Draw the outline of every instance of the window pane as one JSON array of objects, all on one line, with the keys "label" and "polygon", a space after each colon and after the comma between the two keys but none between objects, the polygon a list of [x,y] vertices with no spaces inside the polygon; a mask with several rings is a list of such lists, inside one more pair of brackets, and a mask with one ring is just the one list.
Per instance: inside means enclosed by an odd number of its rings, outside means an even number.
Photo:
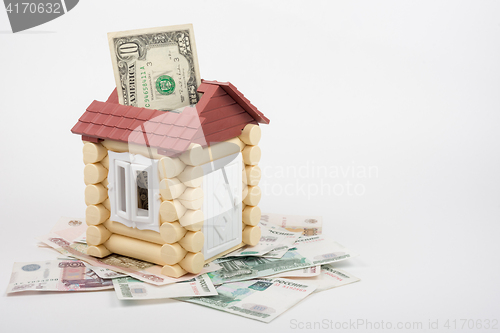
[{"label": "window pane", "polygon": [[118,183],[118,192],[117,190],[118,199],[117,201],[119,206],[118,209],[120,211],[125,212],[127,211],[126,202],[126,190],[127,192],[126,183],[126,178],[125,169],[122,167],[118,167],[118,175],[117,179]]},{"label": "window pane", "polygon": [[145,210],[149,210],[148,197],[148,175],[147,171],[136,171],[136,175],[137,197],[137,208]]}]

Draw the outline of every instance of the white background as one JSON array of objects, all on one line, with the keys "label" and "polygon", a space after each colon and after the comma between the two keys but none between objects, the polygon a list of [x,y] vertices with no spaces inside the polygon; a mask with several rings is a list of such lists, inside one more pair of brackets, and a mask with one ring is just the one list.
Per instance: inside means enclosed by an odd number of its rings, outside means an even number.
[{"label": "white background", "polygon": [[[233,82],[272,122],[263,127],[261,167],[265,170],[261,208],[265,212],[324,216],[324,233],[362,255],[337,266],[361,278],[362,282],[312,295],[271,323],[265,324],[195,305],[166,300],[139,303],[118,301],[113,292],[30,294],[0,297],[1,332],[100,332],[113,330],[141,332],[244,331],[279,332],[293,330],[293,323],[329,320],[340,323],[361,319],[375,323],[422,322],[424,327],[437,319],[441,328],[447,319],[481,320],[499,320],[500,280],[499,258],[500,209],[500,3],[492,1],[100,1],[82,0],[72,11],[53,21],[19,34],[11,34],[6,12],[0,9],[0,113],[1,193],[0,286],[7,287],[12,263],[51,259],[57,256],[50,250],[37,248],[34,238],[47,232],[60,216],[84,216],[82,140],[69,131],[93,99],[104,101],[115,86],[106,32],[187,23],[194,24],[202,78]],[[321,167],[342,170],[347,173],[317,178],[310,172]],[[379,171],[366,177],[350,171],[371,167]],[[358,195],[347,190],[357,184]],[[326,191],[337,183],[336,194]],[[279,168],[288,168],[289,173],[278,174]],[[326,185],[317,193],[321,180]],[[302,166],[302,174],[292,175]]]}]

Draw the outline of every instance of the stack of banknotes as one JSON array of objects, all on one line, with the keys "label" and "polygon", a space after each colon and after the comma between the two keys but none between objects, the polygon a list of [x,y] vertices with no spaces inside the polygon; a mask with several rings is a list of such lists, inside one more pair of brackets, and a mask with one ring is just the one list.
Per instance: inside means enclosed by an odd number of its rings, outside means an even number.
[{"label": "stack of banknotes", "polygon": [[[265,218],[260,223],[262,234],[259,244],[255,246],[246,246],[206,264],[203,270],[197,275],[190,274],[177,279],[162,275],[160,266],[124,256],[113,254],[101,259],[86,255],[85,226],[84,219],[62,217],[47,235],[38,237],[40,247],[47,247],[57,251],[57,258],[41,262],[15,263],[7,292],[12,293],[26,291],[81,291],[114,290],[118,298],[123,301],[169,298],[197,304],[265,322],[269,322],[310,294],[359,281],[356,276],[335,267],[335,263],[356,256],[351,251],[322,235],[305,236],[302,230],[290,231]],[[282,215],[277,220],[294,220],[298,217]]]}]

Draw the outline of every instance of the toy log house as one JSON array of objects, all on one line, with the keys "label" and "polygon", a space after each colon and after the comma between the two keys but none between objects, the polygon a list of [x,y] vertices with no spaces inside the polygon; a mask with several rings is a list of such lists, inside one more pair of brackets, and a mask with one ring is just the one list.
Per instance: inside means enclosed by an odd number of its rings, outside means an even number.
[{"label": "toy log house", "polygon": [[258,164],[262,152],[258,145],[261,135],[259,123],[269,124],[269,120],[260,112],[230,83],[203,80],[197,91],[203,94],[197,104],[186,108],[180,113],[170,112],[120,105],[115,90],[105,102],[93,101],[71,131],[82,136],[84,169],[88,254],[100,258],[115,253],[162,265],[162,274],[177,278],[187,273],[199,273],[205,263],[246,244],[255,246],[260,238],[260,229],[257,225],[261,215],[258,205],[262,194],[258,184],[262,174]]}]

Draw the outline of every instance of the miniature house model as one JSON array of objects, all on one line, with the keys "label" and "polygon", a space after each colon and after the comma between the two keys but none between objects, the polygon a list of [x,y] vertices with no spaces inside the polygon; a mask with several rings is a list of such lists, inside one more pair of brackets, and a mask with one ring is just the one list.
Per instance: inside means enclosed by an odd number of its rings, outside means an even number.
[{"label": "miniature house model", "polygon": [[262,193],[257,185],[262,174],[258,164],[261,154],[258,144],[261,136],[259,123],[269,124],[269,120],[250,103],[232,84],[203,80],[197,91],[203,94],[196,105],[184,108],[181,113],[161,111],[118,104],[117,92],[113,92],[106,102],[94,101],[72,129],[72,133],[81,135],[84,143],[83,150],[86,211],[88,254],[100,258],[114,253],[162,265],[162,274],[177,278],[187,273],[199,273],[205,263],[246,244],[255,246],[260,238],[259,222],[261,214],[258,204]]}]

